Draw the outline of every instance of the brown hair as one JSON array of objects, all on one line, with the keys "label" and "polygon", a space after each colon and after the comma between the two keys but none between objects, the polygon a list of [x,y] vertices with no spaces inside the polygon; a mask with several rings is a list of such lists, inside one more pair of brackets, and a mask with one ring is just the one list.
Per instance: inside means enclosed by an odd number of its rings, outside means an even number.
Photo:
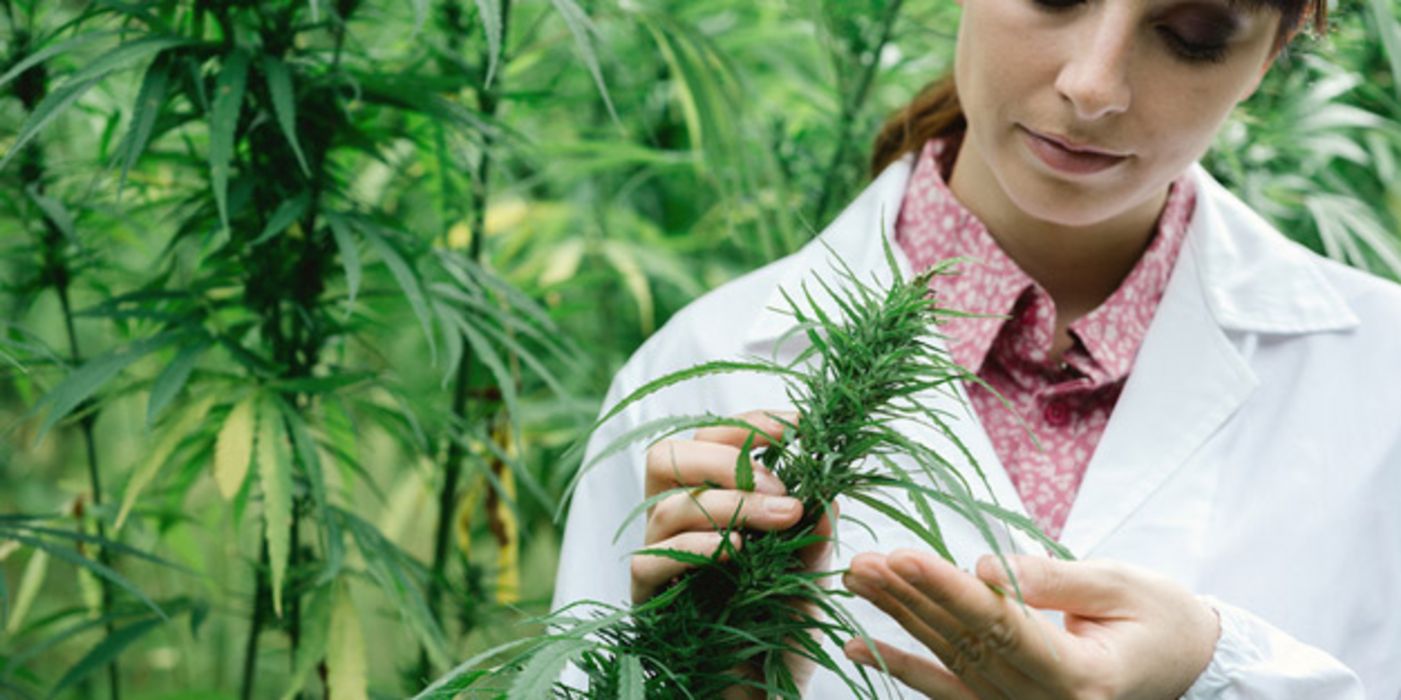
[{"label": "brown hair", "polygon": [[[928,140],[962,130],[967,125],[959,101],[953,74],[949,73],[924,87],[910,103],[889,117],[875,139],[871,161],[871,176],[875,176],[907,153],[919,150]],[[1272,53],[1276,57],[1311,17],[1315,33],[1325,33],[1327,25],[1327,0],[1232,0],[1232,4],[1247,8],[1270,7],[1281,12],[1281,20]]]}]

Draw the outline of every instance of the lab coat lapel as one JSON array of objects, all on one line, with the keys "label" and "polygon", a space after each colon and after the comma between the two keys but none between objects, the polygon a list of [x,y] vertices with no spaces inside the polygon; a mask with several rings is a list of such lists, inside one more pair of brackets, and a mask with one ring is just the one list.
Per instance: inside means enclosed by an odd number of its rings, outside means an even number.
[{"label": "lab coat lapel", "polygon": [[[1088,466],[1062,534],[1061,542],[1080,558],[1088,556],[1168,479],[1236,410],[1256,387],[1257,379],[1210,313],[1199,273],[1198,247],[1200,230],[1193,229],[1188,238],[1138,354],[1128,380]],[[1209,499],[1211,494],[1198,491],[1192,497]]]}]

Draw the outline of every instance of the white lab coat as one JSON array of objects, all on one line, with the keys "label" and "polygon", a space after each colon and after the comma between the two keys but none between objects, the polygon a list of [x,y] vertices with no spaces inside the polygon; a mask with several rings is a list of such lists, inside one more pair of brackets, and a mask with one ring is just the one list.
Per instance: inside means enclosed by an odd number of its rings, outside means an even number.
[{"label": "white lab coat", "polygon": [[[1155,569],[1210,600],[1222,615],[1223,632],[1211,664],[1186,697],[1283,700],[1401,700],[1401,287],[1319,257],[1286,239],[1195,164],[1199,198],[1182,253],[1068,517],[1061,541],[1078,557],[1114,559]],[[829,251],[817,243],[718,288],[686,307],[644,344],[617,375],[604,406],[610,405],[651,378],[708,360],[758,355],[790,357],[801,348],[801,333],[774,347],[791,322],[778,289],[794,290],[813,273],[834,281]],[[601,462],[578,484],[564,536],[554,607],[588,598],[622,605],[629,599],[629,552],[644,546],[640,517],[612,541],[624,518],[643,498],[644,444]],[[790,407],[780,383],[764,376],[726,374],[678,385],[626,411],[600,430],[589,444],[589,455],[629,427],[658,416]],[[879,233],[890,235],[913,164],[910,157],[887,168],[819,238],[860,276],[888,279]],[[841,522],[834,567],[845,567],[855,553],[923,546],[898,525],[857,503],[843,502],[843,515],[862,519],[875,533]],[[987,473],[995,498],[1003,505],[1024,513],[1017,493],[975,415],[937,394],[928,399],[964,417],[954,427]],[[939,521],[957,561],[966,568],[988,549],[979,535],[955,515],[941,511]],[[859,599],[849,605],[869,634],[908,649],[925,650],[882,612]],[[852,695],[832,672],[819,671],[806,697],[836,700]],[[1023,552],[1042,551],[1018,533],[1003,540]],[[945,439],[913,426],[908,433],[946,449]],[[884,694],[911,698],[916,694],[895,682]],[[905,276],[910,264],[892,243]],[[840,649],[828,643],[828,653],[846,663]]]}]

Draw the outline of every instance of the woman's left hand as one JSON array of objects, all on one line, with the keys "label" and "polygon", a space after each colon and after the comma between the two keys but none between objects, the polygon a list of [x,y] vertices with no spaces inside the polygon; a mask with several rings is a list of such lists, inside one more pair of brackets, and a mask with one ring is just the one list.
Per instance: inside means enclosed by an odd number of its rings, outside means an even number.
[{"label": "woman's left hand", "polygon": [[[888,555],[865,553],[854,558],[843,580],[848,590],[867,599],[896,620],[938,658],[912,654],[873,640],[891,674],[904,684],[933,698],[1038,700],[1131,698],[1149,700],[1180,698],[1206,668],[1214,652],[1220,624],[1213,610],[1183,587],[1159,575],[1121,563],[1102,561],[1069,562],[1031,556],[1009,556],[1027,607],[1064,611],[1064,627],[1019,605],[1000,560],[990,555],[979,560],[974,577],[935,555],[901,549]],[[863,637],[846,642],[846,655],[858,663],[879,668]],[[1006,592],[996,593],[988,584]]]}]

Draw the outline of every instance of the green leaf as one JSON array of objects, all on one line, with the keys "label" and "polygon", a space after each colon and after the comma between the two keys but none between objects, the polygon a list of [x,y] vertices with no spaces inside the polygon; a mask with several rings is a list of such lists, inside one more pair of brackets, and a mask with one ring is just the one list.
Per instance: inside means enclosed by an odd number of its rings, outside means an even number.
[{"label": "green leaf", "polygon": [[545,645],[535,652],[512,684],[508,696],[514,700],[550,700],[554,697],[553,690],[556,681],[566,664],[583,652],[593,646],[593,642],[572,638],[564,638]]},{"label": "green leaf", "polygon": [[69,670],[51,690],[47,698],[51,699],[59,696],[61,692],[78,682],[94,671],[101,668],[117,657],[127,647],[163,623],[163,618],[148,618],[115,630],[107,636],[74,665]]},{"label": "green leaf", "polygon": [[70,564],[87,570],[95,575],[108,581],[127,591],[161,617],[165,616],[165,612],[133,583],[107,566],[64,546],[57,546],[38,537],[15,531],[7,536],[22,544],[45,551],[54,557]]},{"label": "green leaf", "polygon": [[235,142],[235,134],[242,105],[249,64],[248,54],[243,49],[236,49],[225,56],[222,68],[216,80],[215,93],[210,110],[209,143],[209,160],[211,171],[211,182],[222,225],[226,231],[229,227],[227,188]]},{"label": "green leaf", "polygon": [[122,166],[117,191],[117,195],[119,202],[125,185],[129,171],[145,148],[152,132],[161,107],[165,100],[171,69],[171,61],[165,59],[165,55],[159,55],[147,69],[133,107],[133,115],[129,129],[120,148],[122,155]]},{"label": "green leaf", "polygon": [[39,192],[36,186],[31,185],[24,190],[44,213],[49,221],[74,245],[79,245],[79,240],[75,229],[74,218],[62,203]]},{"label": "green leaf", "polygon": [[89,89],[108,74],[123,67],[132,62],[166,49],[191,43],[189,39],[157,36],[121,43],[111,51],[87,63],[86,67],[69,77],[63,84],[45,96],[21,126],[18,134],[8,151],[0,161],[0,171],[45,127],[67,109]]},{"label": "green leaf", "polygon": [[254,435],[256,396],[249,396],[235,405],[226,418],[216,438],[213,468],[213,475],[221,496],[226,500],[231,500],[240,490],[246,478],[252,457]]},{"label": "green leaf", "polygon": [[574,39],[575,45],[598,88],[610,115],[615,123],[622,123],[610,98],[599,61],[593,47],[591,36],[595,31],[587,15],[574,0],[550,0],[565,22]]},{"label": "green leaf", "polygon": [[618,700],[645,700],[645,679],[641,662],[635,655],[622,655],[619,662],[619,681]]},{"label": "green leaf", "polygon": [[293,152],[302,171],[308,178],[312,175],[298,141],[296,125],[296,106],[291,76],[286,64],[277,57],[264,53],[261,58],[269,92],[278,123]]},{"label": "green leaf", "polygon": [[736,459],[735,473],[736,489],[743,491],[753,491],[755,487],[755,482],[752,453],[756,432],[752,431],[747,435],[744,443]]},{"label": "green leaf", "polygon": [[147,417],[147,427],[152,426],[161,413],[185,385],[198,359],[211,346],[211,341],[206,338],[193,344],[187,345],[180,350],[174,359],[155,380],[148,398]]},{"label": "green leaf", "polygon": [[49,93],[39,103],[20,127],[19,134],[10,145],[9,149],[0,160],[1,171],[41,130],[65,111],[93,85],[100,79],[91,77],[89,80],[78,82],[71,81]]},{"label": "green leaf", "polygon": [[393,244],[381,236],[370,226],[362,226],[361,230],[366,239],[384,262],[400,287],[419,321],[429,346],[430,360],[436,366],[437,358],[432,316],[417,273],[411,265],[405,261]]},{"label": "green leaf", "polygon": [[360,260],[351,228],[346,220],[338,214],[328,213],[326,217],[332,231],[346,275],[348,291],[347,312],[347,318],[351,314],[361,279],[362,272]]},{"label": "green leaf", "polygon": [[498,68],[503,48],[503,20],[501,10],[500,0],[475,0],[486,36],[488,51],[488,68],[484,83],[485,87],[489,87]]},{"label": "green leaf", "polygon": [[297,196],[282,202],[269,218],[267,223],[260,235],[249,244],[256,247],[286,230],[293,223],[303,216],[309,203],[309,196],[304,192]]},{"label": "green leaf", "polygon": [[271,401],[264,401],[259,412],[257,442],[257,459],[264,502],[265,537],[267,542],[274,613],[282,617],[283,586],[290,552],[290,531],[292,511],[292,464],[281,413]]},{"label": "green leaf", "polygon": [[107,354],[91,360],[65,378],[62,382],[37,402],[31,412],[35,412],[47,404],[50,408],[36,436],[36,443],[42,440],[50,429],[125,368],[145,356],[178,339],[178,335],[174,333],[165,333],[138,341],[125,350]]},{"label": "green leaf", "polygon": [[2,88],[21,74],[32,67],[45,61],[50,58],[75,48],[82,47],[100,40],[116,36],[118,32],[106,31],[99,31],[80,35],[61,42],[51,44],[27,56],[13,65],[10,69],[0,76],[0,88]]}]

